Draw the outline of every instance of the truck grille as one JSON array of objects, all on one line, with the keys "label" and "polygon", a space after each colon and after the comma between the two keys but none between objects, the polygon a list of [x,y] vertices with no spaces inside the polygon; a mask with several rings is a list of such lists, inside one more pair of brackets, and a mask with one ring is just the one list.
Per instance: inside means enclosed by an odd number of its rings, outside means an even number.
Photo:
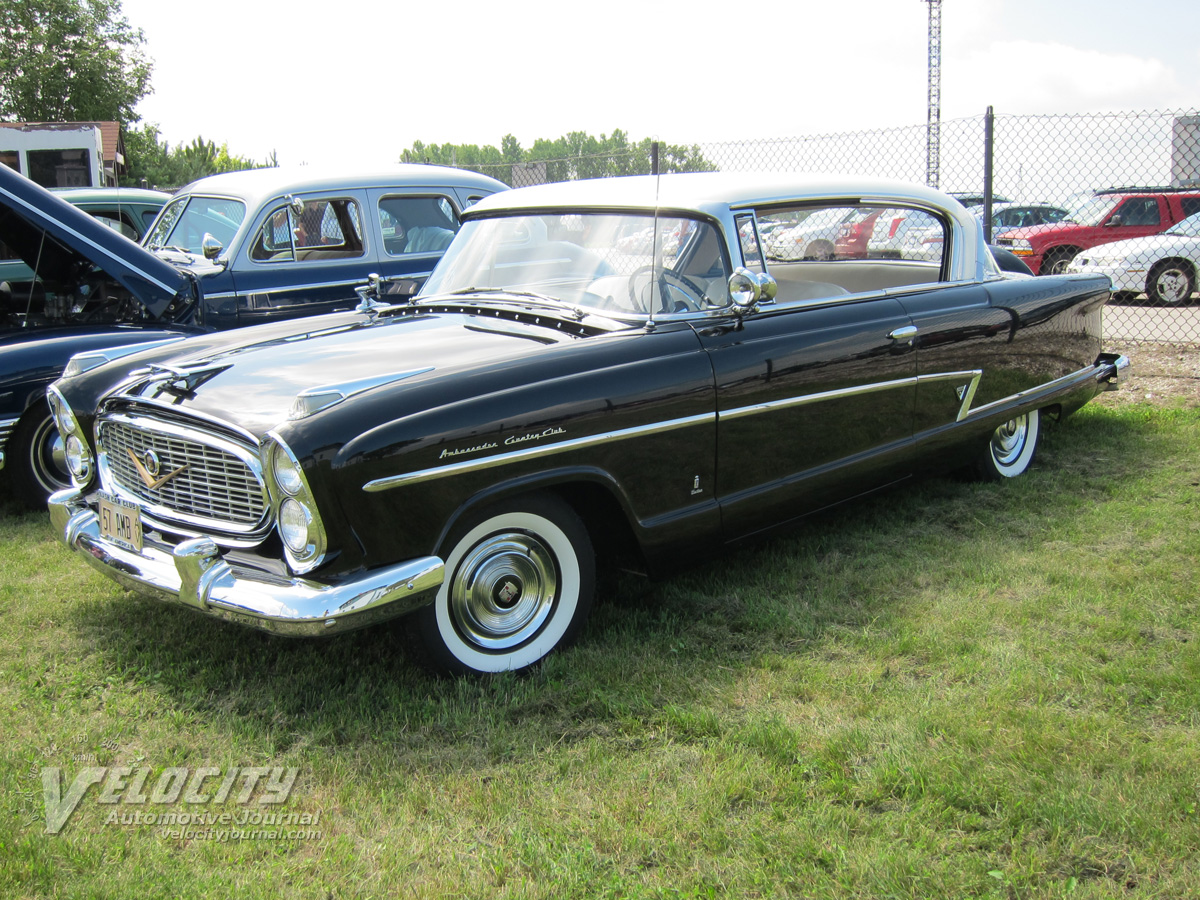
[{"label": "truck grille", "polygon": [[146,418],[119,415],[101,420],[96,438],[101,452],[101,475],[106,487],[137,501],[151,517],[243,535],[262,527],[269,510],[268,497],[254,451],[221,437]]}]

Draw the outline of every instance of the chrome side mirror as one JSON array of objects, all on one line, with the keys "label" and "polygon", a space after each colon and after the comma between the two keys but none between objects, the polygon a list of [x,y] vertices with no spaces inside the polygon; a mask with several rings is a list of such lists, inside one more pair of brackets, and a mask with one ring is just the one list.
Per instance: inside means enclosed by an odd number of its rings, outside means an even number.
[{"label": "chrome side mirror", "polygon": [[209,233],[205,232],[203,236],[201,245],[204,258],[211,261],[215,260],[221,253],[223,246],[219,240]]},{"label": "chrome side mirror", "polygon": [[287,201],[289,207],[295,216],[300,216],[305,207],[303,199],[289,194]]}]

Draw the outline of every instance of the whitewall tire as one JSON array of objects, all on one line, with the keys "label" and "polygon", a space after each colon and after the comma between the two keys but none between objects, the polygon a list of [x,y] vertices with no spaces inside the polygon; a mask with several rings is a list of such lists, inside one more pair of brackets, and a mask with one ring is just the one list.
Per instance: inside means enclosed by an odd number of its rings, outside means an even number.
[{"label": "whitewall tire", "polygon": [[446,542],[445,580],[433,604],[417,612],[426,655],[436,668],[457,673],[493,673],[526,669],[576,638],[590,612],[594,596],[595,560],[587,528],[568,505],[551,495],[532,495],[487,509],[453,530]]}]

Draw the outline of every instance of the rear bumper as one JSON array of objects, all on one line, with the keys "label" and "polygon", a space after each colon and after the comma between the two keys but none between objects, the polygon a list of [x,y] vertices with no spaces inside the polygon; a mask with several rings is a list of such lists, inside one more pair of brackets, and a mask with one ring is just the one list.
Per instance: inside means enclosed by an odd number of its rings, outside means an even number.
[{"label": "rear bumper", "polygon": [[329,585],[302,578],[285,578],[269,573],[231,567],[211,538],[199,537],[173,545],[146,543],[141,553],[125,549],[101,538],[97,513],[87,504],[81,492],[73,489],[55,493],[48,501],[53,527],[69,548],[79,551],[90,565],[128,589],[187,606],[204,613],[274,633],[298,636],[326,635],[361,627],[405,614],[432,600],[444,578],[444,564],[438,557],[425,557],[362,573],[343,582]]}]

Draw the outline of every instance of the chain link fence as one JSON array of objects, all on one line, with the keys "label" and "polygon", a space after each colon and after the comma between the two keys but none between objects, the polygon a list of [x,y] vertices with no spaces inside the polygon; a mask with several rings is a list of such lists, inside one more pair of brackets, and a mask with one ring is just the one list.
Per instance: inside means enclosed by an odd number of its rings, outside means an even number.
[{"label": "chain link fence", "polygon": [[926,125],[853,132],[672,147],[659,159],[658,145],[631,147],[626,152],[473,167],[515,186],[573,179],[662,171],[769,171],[872,176],[927,183],[953,194],[979,215],[991,242],[1016,252],[1037,273],[1077,270],[1102,272],[1114,280],[1114,299],[1106,311],[1105,336],[1125,340],[1200,343],[1200,308],[1196,304],[1200,258],[1200,114],[1197,110],[1071,115],[1017,116],[993,115],[990,109],[985,115]]}]

